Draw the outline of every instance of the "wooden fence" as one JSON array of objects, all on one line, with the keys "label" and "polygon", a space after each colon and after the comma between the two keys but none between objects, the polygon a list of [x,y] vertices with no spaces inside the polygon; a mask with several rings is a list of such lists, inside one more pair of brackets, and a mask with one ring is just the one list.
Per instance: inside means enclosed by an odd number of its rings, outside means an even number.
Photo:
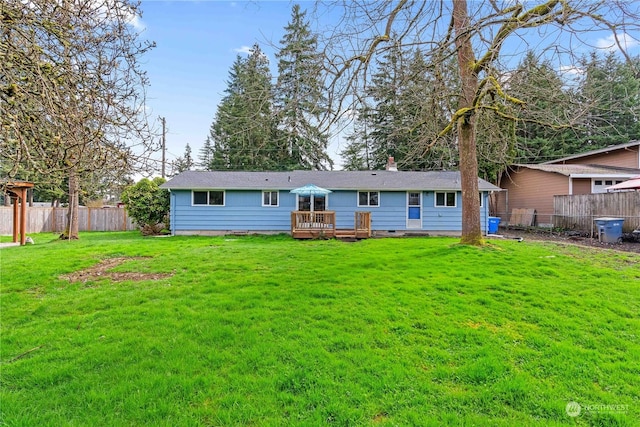
[{"label": "wooden fence", "polygon": [[[78,212],[79,226],[79,231],[119,231],[136,230],[137,226],[127,215],[126,209],[122,208],[96,208],[80,207]],[[27,210],[27,223],[26,227],[27,233],[50,232],[62,232],[67,225],[67,208],[41,207],[29,207]],[[8,235],[12,234],[13,219],[13,207],[0,207],[0,234],[4,235]]]},{"label": "wooden fence", "polygon": [[630,232],[636,229],[640,229],[640,191],[630,191],[583,195],[563,196],[554,196],[554,214],[553,221],[555,227],[584,231],[593,231],[594,218],[607,217],[624,218],[623,231]]}]

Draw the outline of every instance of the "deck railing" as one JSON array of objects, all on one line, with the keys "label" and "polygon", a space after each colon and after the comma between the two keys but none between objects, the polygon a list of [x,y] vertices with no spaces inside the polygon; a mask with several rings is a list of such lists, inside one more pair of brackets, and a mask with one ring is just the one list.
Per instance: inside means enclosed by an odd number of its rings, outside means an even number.
[{"label": "deck railing", "polygon": [[354,219],[354,227],[351,229],[336,229],[336,213],[333,211],[318,211],[314,212],[302,211],[293,211],[291,214],[291,233],[294,238],[330,238],[334,237],[345,238],[358,238],[358,239],[371,237],[371,213],[362,211],[355,212]]},{"label": "deck railing", "polygon": [[360,235],[365,234],[366,238],[371,236],[371,213],[366,211],[356,211],[355,214],[355,232],[357,237],[360,237]]},{"label": "deck railing", "polygon": [[336,217],[334,211],[317,211],[313,212],[305,211],[293,211],[291,214],[291,230],[293,235],[295,236],[297,232],[323,233],[329,237],[332,237],[335,233]]}]

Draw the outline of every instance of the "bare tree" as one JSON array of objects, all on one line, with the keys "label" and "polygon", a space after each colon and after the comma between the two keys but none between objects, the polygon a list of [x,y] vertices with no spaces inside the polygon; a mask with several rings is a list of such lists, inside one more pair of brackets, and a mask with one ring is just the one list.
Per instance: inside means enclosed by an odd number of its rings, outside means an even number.
[{"label": "bare tree", "polygon": [[123,0],[5,0],[0,7],[1,30],[0,35],[0,152],[9,176],[14,176],[20,167],[50,174],[66,174],[69,182],[69,225],[61,238],[78,239],[77,206],[83,174],[104,171],[121,176],[131,172],[154,150],[144,105],[147,77],[140,67],[139,59],[153,44],[139,40],[139,31],[134,24],[140,15],[139,4]]},{"label": "bare tree", "polygon": [[[576,51],[583,47],[595,47],[594,33],[600,32],[599,37],[608,37],[612,46],[630,59],[626,52],[626,47],[639,41],[631,37],[640,29],[640,5],[636,2],[609,0],[548,0],[532,6],[530,2],[489,0],[469,2],[465,0],[435,1],[400,0],[396,1],[347,1],[342,6],[343,16],[334,29],[326,33],[326,47],[328,83],[333,110],[339,117],[353,110],[359,101],[375,65],[372,59],[394,46],[418,47],[425,58],[425,62],[434,66],[455,56],[459,73],[458,106],[451,111],[448,123],[439,133],[439,137],[455,133],[459,154],[462,194],[462,244],[482,245],[478,188],[478,159],[476,138],[480,114],[502,120],[518,121],[518,109],[528,108],[526,103],[509,94],[508,73],[529,50],[560,68],[576,63]],[[436,137],[427,146],[438,142]],[[574,119],[568,117],[567,126]],[[424,117],[426,123],[433,118]],[[443,97],[451,94],[434,94]]]}]

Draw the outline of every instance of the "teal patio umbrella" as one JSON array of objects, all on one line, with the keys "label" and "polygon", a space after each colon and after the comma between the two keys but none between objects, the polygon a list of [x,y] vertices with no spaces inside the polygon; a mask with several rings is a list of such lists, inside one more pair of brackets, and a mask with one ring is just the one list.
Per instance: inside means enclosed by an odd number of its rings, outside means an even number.
[{"label": "teal patio umbrella", "polygon": [[307,184],[303,186],[298,188],[296,188],[291,190],[290,192],[295,194],[305,196],[309,196],[326,195],[332,192],[331,190],[325,189],[317,186],[313,184]]}]

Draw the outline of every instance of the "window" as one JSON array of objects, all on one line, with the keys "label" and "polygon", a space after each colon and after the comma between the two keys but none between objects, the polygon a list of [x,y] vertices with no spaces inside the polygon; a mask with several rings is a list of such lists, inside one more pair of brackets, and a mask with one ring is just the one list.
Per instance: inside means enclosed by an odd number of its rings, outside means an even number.
[{"label": "window", "polygon": [[480,191],[479,196],[480,204],[478,205],[482,208],[483,206],[483,201],[484,199],[482,191],[481,193]]},{"label": "window", "polygon": [[607,188],[615,184],[622,182],[624,180],[614,179],[592,179],[592,185],[591,192],[594,194],[603,193],[607,192]]},{"label": "window", "polygon": [[359,191],[358,194],[358,207],[375,207],[379,206],[379,191]]},{"label": "window", "polygon": [[298,197],[298,211],[325,211],[327,207],[327,196],[323,195],[308,196],[300,195]]},{"label": "window", "polygon": [[298,198],[298,210],[301,211],[311,211],[311,196],[299,195]]},{"label": "window", "polygon": [[326,196],[322,195],[317,195],[313,197],[314,205],[314,211],[325,211],[326,209]]},{"label": "window", "polygon": [[435,192],[435,207],[456,207],[456,192]]},{"label": "window", "polygon": [[278,205],[278,191],[263,191],[263,199],[262,206],[270,206],[277,207]]},{"label": "window", "polygon": [[224,206],[224,191],[216,190],[218,191],[193,191],[193,205],[205,205],[220,206]]}]

